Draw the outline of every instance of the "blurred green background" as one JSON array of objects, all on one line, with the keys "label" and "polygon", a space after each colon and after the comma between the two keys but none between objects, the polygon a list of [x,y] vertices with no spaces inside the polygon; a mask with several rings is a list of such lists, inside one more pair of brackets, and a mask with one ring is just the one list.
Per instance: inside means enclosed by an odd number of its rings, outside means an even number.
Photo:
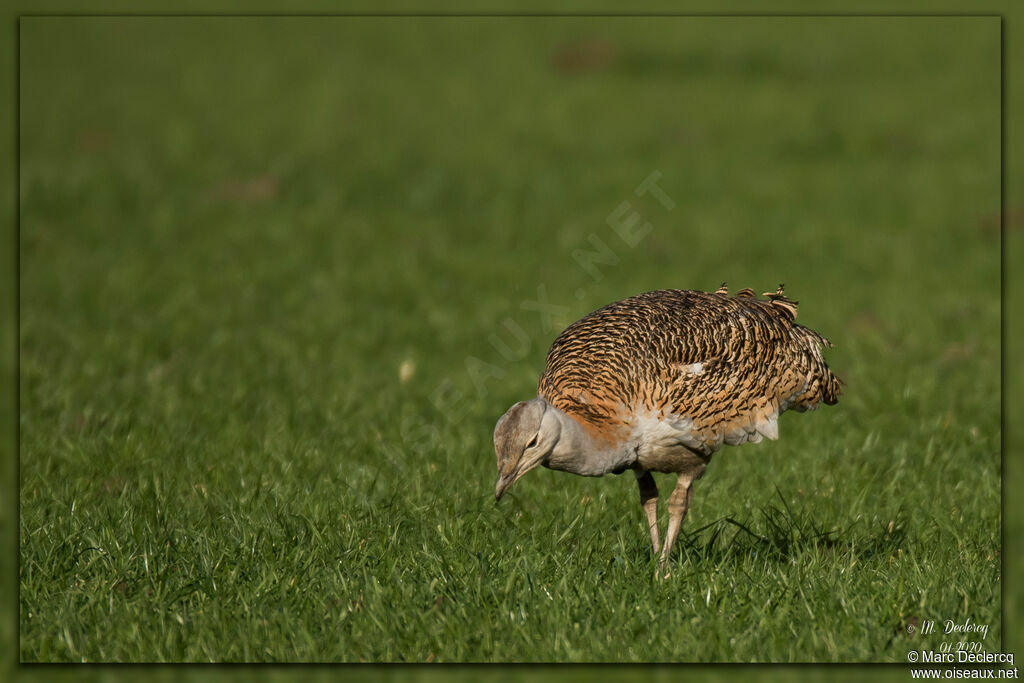
[{"label": "blurred green background", "polygon": [[[20,653],[24,661],[902,661],[909,643],[898,634],[914,618],[973,618],[1000,630],[999,293],[999,19],[989,18],[25,18],[20,27],[21,348]],[[633,482],[542,473],[522,481],[510,505],[494,508],[490,430],[509,403],[532,396],[547,346],[563,325],[610,301],[658,287],[713,289],[722,281],[762,292],[784,281],[803,321],[833,340],[830,362],[848,386],[838,407],[783,420],[780,442],[720,452],[697,492],[676,584],[652,584]],[[775,563],[757,558],[778,544],[746,546],[722,518],[763,525],[781,496],[798,541]],[[651,231],[631,247],[607,223],[625,203]],[[831,634],[784,627],[806,619],[843,622]],[[597,271],[581,266],[581,252],[605,251]],[[716,575],[723,584],[720,603],[704,597]],[[636,192],[652,176],[665,196]],[[814,540],[819,527],[839,541]]]}]

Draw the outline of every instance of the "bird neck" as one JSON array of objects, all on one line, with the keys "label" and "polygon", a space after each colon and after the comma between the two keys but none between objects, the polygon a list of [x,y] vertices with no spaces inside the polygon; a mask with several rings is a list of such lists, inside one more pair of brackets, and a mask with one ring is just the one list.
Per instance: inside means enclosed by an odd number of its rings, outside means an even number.
[{"label": "bird neck", "polygon": [[549,403],[543,419],[557,421],[559,429],[559,437],[545,463],[548,468],[572,473],[584,476],[600,476],[613,472],[620,472],[629,467],[636,461],[636,451],[623,444],[612,443],[598,437],[595,430],[589,430],[575,418]]}]

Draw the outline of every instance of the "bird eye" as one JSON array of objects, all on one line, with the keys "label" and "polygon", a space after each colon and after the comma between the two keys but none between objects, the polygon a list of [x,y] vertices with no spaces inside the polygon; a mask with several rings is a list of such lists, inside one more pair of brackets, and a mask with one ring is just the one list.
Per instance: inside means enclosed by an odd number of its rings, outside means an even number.
[{"label": "bird eye", "polygon": [[534,435],[534,436],[527,445],[526,448],[527,450],[534,447],[537,443],[538,439],[538,435]]}]

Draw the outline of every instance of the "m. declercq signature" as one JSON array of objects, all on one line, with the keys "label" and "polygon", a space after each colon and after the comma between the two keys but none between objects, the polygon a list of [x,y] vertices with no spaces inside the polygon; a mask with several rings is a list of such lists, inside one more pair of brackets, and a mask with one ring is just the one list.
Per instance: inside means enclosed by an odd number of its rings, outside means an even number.
[{"label": "m. declercq signature", "polygon": [[[962,623],[957,623],[952,619],[944,621],[944,627],[943,632],[947,635],[955,633],[979,633],[983,641],[987,636],[989,625],[985,624],[972,623],[970,616]],[[935,621],[923,620],[920,631],[921,635],[928,635],[934,633],[935,629]]]}]

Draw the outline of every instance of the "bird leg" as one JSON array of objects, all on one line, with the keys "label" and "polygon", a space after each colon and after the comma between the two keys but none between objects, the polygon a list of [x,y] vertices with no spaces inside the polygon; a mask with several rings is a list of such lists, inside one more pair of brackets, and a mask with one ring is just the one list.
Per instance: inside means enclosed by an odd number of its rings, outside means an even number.
[{"label": "bird leg", "polygon": [[637,473],[637,479],[642,507],[646,514],[653,548],[652,553],[657,554],[661,548],[659,535],[657,514],[658,490],[655,482],[650,472]]},{"label": "bird leg", "polygon": [[692,473],[679,473],[677,483],[668,501],[669,520],[666,535],[666,541],[661,554],[660,561],[663,565],[668,558],[676,541],[684,518],[692,497],[692,483],[695,478]]}]

